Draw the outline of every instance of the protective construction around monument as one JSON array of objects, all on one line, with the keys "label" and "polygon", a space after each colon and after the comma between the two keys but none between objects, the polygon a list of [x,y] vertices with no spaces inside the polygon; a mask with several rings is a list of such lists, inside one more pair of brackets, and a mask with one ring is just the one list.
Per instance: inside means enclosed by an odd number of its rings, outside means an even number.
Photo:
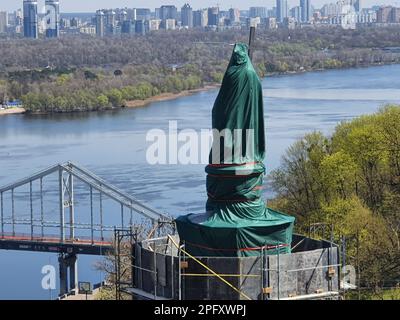
[{"label": "protective construction around monument", "polygon": [[[294,218],[267,208],[264,215],[256,219],[250,219],[240,218],[233,214],[230,219],[220,215],[215,215],[211,217],[197,214],[179,217],[176,221],[177,226],[180,237],[184,239],[186,250],[195,256],[211,257],[215,256],[228,257],[235,257],[258,256],[263,250],[265,254],[290,253]],[[235,212],[240,211],[242,206],[242,212],[247,212],[253,204],[247,204],[240,203],[233,204]],[[224,212],[229,210],[230,206],[224,205]]]},{"label": "protective construction around monument", "polygon": [[140,298],[159,300],[165,299],[180,300],[273,300],[304,299],[338,299],[340,286],[339,279],[339,248],[334,244],[327,241],[310,239],[302,236],[294,235],[292,245],[293,249],[291,254],[280,254],[268,255],[261,252],[258,256],[248,257],[217,257],[191,258],[182,251],[184,247],[180,250],[166,237],[146,241],[136,244],[134,258],[134,287],[126,290]]},{"label": "protective construction around monument", "polygon": [[223,137],[214,135],[213,144],[210,154],[209,164],[206,168],[207,178],[207,191],[208,197],[205,214],[192,214],[179,217],[176,221],[177,228],[181,241],[185,242],[186,251],[195,256],[243,257],[250,256],[258,256],[263,250],[269,254],[290,253],[294,218],[285,214],[267,208],[262,196],[263,177],[265,173],[265,166],[263,162],[265,157],[265,135],[262,85],[248,55],[248,47],[244,44],[239,43],[235,46],[217,98],[212,111],[212,127],[215,132],[224,133]]}]

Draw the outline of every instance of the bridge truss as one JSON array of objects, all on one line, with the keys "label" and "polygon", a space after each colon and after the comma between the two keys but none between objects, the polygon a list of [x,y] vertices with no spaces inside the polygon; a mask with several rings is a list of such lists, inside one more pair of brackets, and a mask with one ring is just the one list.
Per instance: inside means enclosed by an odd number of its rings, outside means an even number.
[{"label": "bridge truss", "polygon": [[[56,243],[60,245],[70,244],[86,246],[92,246],[111,245],[106,241],[115,229],[128,229],[137,223],[146,223],[151,225],[153,229],[173,221],[170,217],[144,204],[125,192],[110,184],[86,169],[71,162],[63,164],[58,164],[25,178],[0,188],[0,240],[4,240],[20,242],[29,241],[33,242]],[[75,188],[76,182],[85,185],[88,190],[89,203],[83,213],[86,218],[86,222],[78,222],[75,210],[75,204],[81,200],[82,196],[78,196]],[[52,211],[51,218],[45,215],[46,202],[43,198],[46,194],[45,187],[47,180],[57,186],[46,192],[52,193],[54,197],[58,198],[56,202],[57,212]],[[112,210],[112,225],[105,224],[104,200],[113,201],[119,208]],[[29,202],[21,214],[21,209],[17,210],[17,204],[22,201]],[[22,188],[28,191],[23,191],[21,196],[16,197],[16,192]],[[59,231],[49,234],[49,229]],[[82,218],[82,212],[79,212],[78,216]],[[110,213],[106,213],[109,219]]]}]

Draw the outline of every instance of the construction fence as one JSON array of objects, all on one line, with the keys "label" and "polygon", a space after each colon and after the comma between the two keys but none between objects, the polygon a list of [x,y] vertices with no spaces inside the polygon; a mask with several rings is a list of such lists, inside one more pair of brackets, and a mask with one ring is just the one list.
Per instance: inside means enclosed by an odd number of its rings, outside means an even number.
[{"label": "construction fence", "polygon": [[158,300],[162,299],[181,300],[266,300],[309,299],[333,299],[339,297],[340,281],[339,248],[331,242],[315,240],[295,235],[292,246],[293,254],[280,254],[278,248],[276,254],[265,255],[262,249],[258,257],[233,258],[215,257],[192,257],[185,249],[184,244],[178,244],[179,240],[171,236],[148,240],[134,244],[133,263],[134,276],[133,287],[126,291],[143,298]]}]

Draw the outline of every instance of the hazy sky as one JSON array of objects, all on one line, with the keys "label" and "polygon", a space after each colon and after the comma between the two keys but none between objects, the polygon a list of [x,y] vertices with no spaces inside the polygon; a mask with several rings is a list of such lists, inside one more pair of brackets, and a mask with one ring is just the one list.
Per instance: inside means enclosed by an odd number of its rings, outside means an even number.
[{"label": "hazy sky", "polygon": [[[97,9],[102,8],[133,7],[137,8],[141,7],[154,9],[162,4],[174,4],[180,8],[184,3],[188,2],[194,9],[216,5],[218,3],[222,9],[223,8],[237,7],[241,9],[247,9],[251,6],[261,6],[272,7],[276,0],[193,0],[133,0],[60,0],[61,12],[93,12]],[[0,0],[0,10],[12,11],[22,7],[23,0]],[[400,6],[400,0],[362,0],[365,6],[371,6],[375,4],[379,5],[390,4]],[[336,2],[336,0],[311,0],[316,7],[320,7],[323,3]],[[288,0],[290,6],[297,4],[300,0]],[[44,0],[38,0],[40,6],[44,6]]]}]

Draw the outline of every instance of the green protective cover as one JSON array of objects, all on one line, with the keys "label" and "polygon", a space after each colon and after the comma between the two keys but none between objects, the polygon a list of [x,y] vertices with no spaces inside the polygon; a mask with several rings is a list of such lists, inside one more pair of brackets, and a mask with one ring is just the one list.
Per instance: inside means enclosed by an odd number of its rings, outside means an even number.
[{"label": "green protective cover", "polygon": [[214,131],[213,147],[210,153],[209,164],[206,168],[207,178],[207,190],[208,198],[205,214],[194,214],[178,217],[176,223],[181,242],[185,243],[186,250],[196,256],[249,256],[260,255],[263,247],[265,253],[290,253],[294,218],[267,208],[262,198],[263,177],[265,173],[265,167],[263,162],[265,157],[265,137],[263,99],[261,82],[249,58],[247,45],[239,43],[235,45],[232,56],[223,80],[222,85],[212,111],[212,124]]}]

